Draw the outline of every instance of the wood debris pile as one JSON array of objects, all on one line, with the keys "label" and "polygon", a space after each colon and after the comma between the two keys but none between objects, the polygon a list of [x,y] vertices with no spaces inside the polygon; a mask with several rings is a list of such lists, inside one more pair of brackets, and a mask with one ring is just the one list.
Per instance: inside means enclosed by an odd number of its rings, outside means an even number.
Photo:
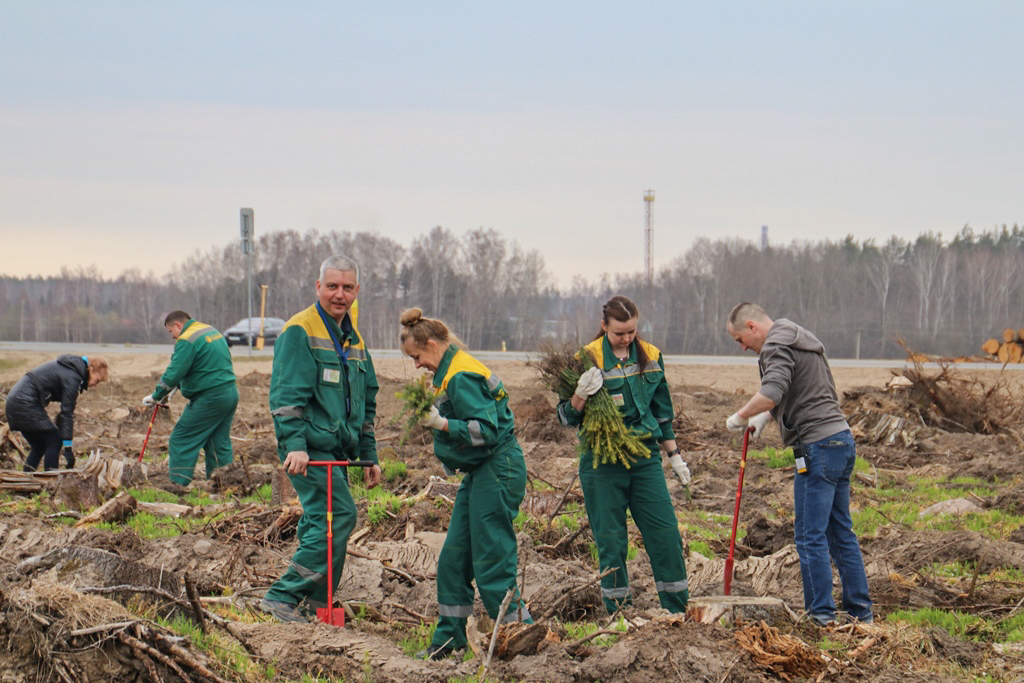
[{"label": "wood debris pile", "polygon": [[942,364],[937,372],[928,373],[920,364],[904,371],[904,376],[913,384],[909,390],[909,397],[918,408],[918,413],[925,424],[952,432],[964,432],[989,435],[1003,433],[1016,434],[1016,430],[1024,421],[1024,405],[1010,385],[1006,376],[1001,373],[991,382],[964,375],[948,364]]},{"label": "wood debris pile", "polygon": [[794,636],[784,634],[762,621],[746,625],[735,633],[736,639],[741,648],[749,652],[756,662],[785,680],[792,681],[796,678],[807,678],[815,675],[825,667],[827,663],[820,651]]},{"label": "wood debris pile", "polygon": [[[0,594],[0,604],[4,605],[6,617],[0,629],[10,646],[0,657],[0,664],[14,680],[38,680],[71,681],[128,679],[209,681],[219,683],[239,679],[238,675],[194,648],[188,641],[148,620],[140,619],[115,601],[99,596],[79,592],[69,586],[45,581],[34,581],[31,588]],[[19,650],[32,650],[36,657],[27,657]]]},{"label": "wood debris pile", "polygon": [[1002,341],[996,338],[987,339],[981,346],[982,351],[991,359],[1004,364],[1024,362],[1024,328],[1017,329],[1007,328],[1002,331]]}]

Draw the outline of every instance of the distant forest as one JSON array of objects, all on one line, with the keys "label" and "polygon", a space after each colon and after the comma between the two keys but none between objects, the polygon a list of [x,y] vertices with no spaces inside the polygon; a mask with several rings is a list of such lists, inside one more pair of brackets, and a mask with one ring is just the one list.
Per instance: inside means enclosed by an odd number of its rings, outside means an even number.
[{"label": "distant forest", "polygon": [[[267,316],[287,318],[313,302],[317,268],[326,254],[343,253],[355,258],[361,267],[360,328],[371,348],[396,348],[399,313],[412,305],[446,321],[471,349],[536,350],[543,341],[590,340],[597,334],[601,304],[616,293],[634,298],[641,310],[641,335],[669,354],[735,354],[741,351],[724,330],[726,315],[740,301],[760,302],[773,317],[787,317],[815,331],[835,358],[901,358],[900,339],[918,351],[946,356],[977,355],[984,339],[1000,336],[1003,329],[1024,327],[1024,230],[1016,225],[979,232],[967,226],[948,242],[940,234],[924,233],[911,242],[894,237],[881,244],[848,237],[840,241],[800,242],[762,249],[752,241],[698,239],[690,249],[658,270],[649,284],[643,273],[595,275],[595,280],[576,278],[567,290],[559,290],[539,251],[523,249],[492,229],[478,229],[461,236],[437,226],[407,246],[375,233],[279,231],[262,235],[255,242],[252,272],[254,315],[259,315],[260,285],[268,285]],[[114,280],[102,277],[96,268],[62,270],[60,276],[31,278],[0,277],[0,341],[143,343],[168,341],[161,318],[177,307],[222,330],[248,315],[246,257],[238,243],[194,254],[164,278],[129,269]]]}]

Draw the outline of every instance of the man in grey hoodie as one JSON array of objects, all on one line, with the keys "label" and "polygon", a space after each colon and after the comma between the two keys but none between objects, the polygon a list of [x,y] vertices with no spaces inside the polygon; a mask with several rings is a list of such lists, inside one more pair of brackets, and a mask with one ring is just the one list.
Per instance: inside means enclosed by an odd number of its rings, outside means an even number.
[{"label": "man in grey hoodie", "polygon": [[796,456],[794,484],[794,538],[800,561],[805,608],[814,621],[824,626],[836,621],[830,554],[838,569],[842,586],[842,606],[850,617],[869,623],[873,618],[864,563],[850,514],[850,479],[856,459],[854,440],[840,406],[824,347],[814,334],[786,318],[773,321],[759,305],[742,302],[732,310],[727,323],[727,332],[743,349],[757,352],[762,386],[756,395],[726,420],[727,429],[742,432],[750,428],[755,439],[773,417],[778,423],[784,444],[793,448]]}]

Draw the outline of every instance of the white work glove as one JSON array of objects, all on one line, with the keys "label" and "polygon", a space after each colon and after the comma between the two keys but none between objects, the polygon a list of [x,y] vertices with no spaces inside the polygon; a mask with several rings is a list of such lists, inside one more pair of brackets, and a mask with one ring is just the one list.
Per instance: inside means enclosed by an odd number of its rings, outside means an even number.
[{"label": "white work glove", "polygon": [[147,407],[155,405],[158,402],[154,399],[152,395],[146,395],[142,400],[142,405]]},{"label": "white work glove", "polygon": [[574,394],[585,401],[600,390],[603,385],[603,374],[601,369],[595,366],[587,370],[580,376]]},{"label": "white work glove", "polygon": [[740,417],[737,412],[729,416],[726,422],[726,426],[729,431],[742,432],[748,427],[748,418]]},{"label": "white work glove", "polygon": [[420,425],[432,429],[444,430],[448,424],[448,420],[440,415],[437,407],[432,405],[428,414],[421,418]]},{"label": "white work glove", "polygon": [[686,462],[682,460],[681,454],[677,454],[670,456],[669,461],[671,467],[683,486],[689,486],[691,479],[691,474]]},{"label": "white work glove", "polygon": [[772,419],[771,415],[767,410],[750,418],[748,422],[748,428],[754,428],[751,437],[755,439],[758,439],[763,429]]}]

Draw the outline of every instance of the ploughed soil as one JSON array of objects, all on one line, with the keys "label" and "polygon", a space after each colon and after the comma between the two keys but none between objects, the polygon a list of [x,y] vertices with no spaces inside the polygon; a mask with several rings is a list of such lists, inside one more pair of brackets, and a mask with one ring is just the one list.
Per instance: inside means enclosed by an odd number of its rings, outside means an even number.
[{"label": "ploughed soil", "polygon": [[[988,624],[1015,617],[1024,602],[1024,531],[1011,522],[994,535],[971,530],[954,515],[944,531],[916,531],[904,520],[884,519],[861,539],[876,615],[875,624],[845,624],[822,630],[801,618],[803,599],[792,535],[792,469],[770,467],[765,457],[749,459],[744,481],[732,595],[779,597],[789,609],[765,619],[708,624],[660,610],[642,538],[631,523],[630,538],[639,551],[629,564],[635,604],[611,620],[603,611],[576,471],[575,434],[556,423],[553,398],[525,363],[491,362],[510,394],[530,480],[519,541],[520,586],[539,627],[501,630],[493,659],[486,659],[491,625],[479,602],[471,626],[475,657],[426,663],[409,654],[436,617],[435,564],[448,523],[458,481],[446,480],[422,432],[403,442],[392,419],[401,409],[394,393],[419,374],[406,359],[377,361],[380,389],[377,431],[381,460],[405,463],[406,473],[389,477],[383,486],[404,503],[384,507],[363,499],[337,595],[350,617],[347,626],[277,623],[255,608],[264,590],[284,571],[296,544],[297,502],[282,482],[272,421],[267,406],[270,360],[240,358],[235,360],[241,399],[232,434],[236,462],[206,481],[201,460],[195,482],[185,491],[168,482],[166,459],[168,435],[184,404],[180,395],[155,420],[141,473],[127,466],[120,489],[164,491],[157,533],[140,533],[129,524],[130,512],[107,524],[81,523],[96,506],[78,505],[60,490],[82,484],[70,474],[31,478],[42,491],[5,490],[0,498],[0,681],[302,680],[304,676],[351,681],[460,681],[479,673],[485,660],[487,679],[515,681],[927,681],[1024,680],[1024,658],[1017,647],[989,642],[982,628],[975,638],[951,636],[940,628],[916,629],[886,617],[897,610],[931,607],[980,615]],[[910,475],[928,476],[979,508],[1024,515],[1022,441],[1013,424],[992,435],[960,433],[928,424],[927,409],[886,387],[895,370],[835,368],[836,379],[869,471],[858,474],[851,503],[855,510],[881,506],[883,490],[905,486]],[[693,600],[721,596],[742,440],[724,429],[726,420],[759,386],[755,366],[669,366],[678,438],[694,478],[687,490],[666,470],[683,537]],[[149,425],[150,411],[140,406],[166,364],[168,356],[120,353],[110,356],[111,380],[82,394],[76,414],[76,448],[82,463],[88,453],[134,464]],[[0,353],[0,399],[26,370],[50,358],[39,353]],[[17,479],[23,460],[10,438],[0,440],[0,482]],[[161,619],[198,623],[204,614],[207,635],[178,636]],[[589,639],[576,625],[582,622],[626,630],[613,640]],[[945,577],[933,568],[958,562],[976,568],[973,580]],[[229,666],[218,649],[241,652],[255,667]],[[751,449],[782,448],[776,426]],[[982,496],[960,481],[986,481]],[[97,502],[115,497],[116,489],[99,492]],[[1005,580],[983,578],[1002,568]]]}]

